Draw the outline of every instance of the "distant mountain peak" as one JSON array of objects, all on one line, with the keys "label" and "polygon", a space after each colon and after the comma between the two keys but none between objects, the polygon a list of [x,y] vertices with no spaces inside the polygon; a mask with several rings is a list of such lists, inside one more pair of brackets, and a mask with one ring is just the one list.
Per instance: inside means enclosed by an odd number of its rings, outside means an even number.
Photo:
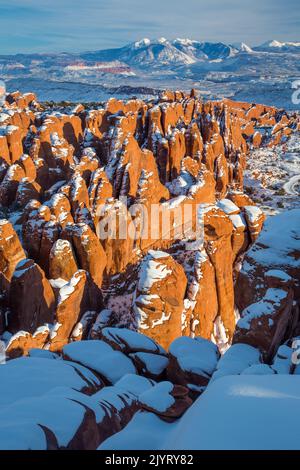
[{"label": "distant mountain peak", "polygon": [[138,49],[142,47],[143,47],[147,46],[151,44],[151,40],[148,38],[145,38],[141,39],[141,40],[134,43],[135,48]]},{"label": "distant mountain peak", "polygon": [[169,41],[164,37],[159,37],[161,38],[150,40],[152,39],[146,38],[144,38],[139,41],[136,41],[134,44],[134,48],[137,49],[143,48],[156,44],[167,44]]},{"label": "distant mountain peak", "polygon": [[251,47],[246,44],[247,43],[241,42],[236,42],[238,43],[233,43],[232,46],[236,49],[241,52],[253,53],[254,52]]},{"label": "distant mountain peak", "polygon": [[175,45],[176,44],[181,44],[185,46],[191,46],[197,41],[190,40],[192,39],[184,38],[177,38],[173,41]]},{"label": "distant mountain peak", "polygon": [[273,39],[266,42],[262,44],[256,48],[254,49],[261,50],[266,50],[271,49],[276,50],[282,50],[286,51],[295,49],[300,48],[300,42],[281,42],[277,40]]},{"label": "distant mountain peak", "polygon": [[281,47],[285,45],[285,43],[283,43],[273,39],[273,40],[268,41],[263,44],[264,46],[273,47]]}]

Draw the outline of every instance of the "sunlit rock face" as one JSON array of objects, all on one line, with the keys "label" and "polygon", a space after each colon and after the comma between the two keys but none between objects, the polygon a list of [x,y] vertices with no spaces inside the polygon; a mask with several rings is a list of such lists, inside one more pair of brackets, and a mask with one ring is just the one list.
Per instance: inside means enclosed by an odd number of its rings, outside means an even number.
[{"label": "sunlit rock face", "polygon": [[[241,312],[256,300],[248,289],[240,287],[245,280],[244,268],[239,274],[241,260],[251,245],[258,246],[265,216],[244,190],[243,179],[250,147],[269,147],[280,145],[299,127],[298,117],[271,107],[227,100],[203,103],[194,90],[190,93],[165,91],[156,100],[144,101],[135,99],[125,102],[113,99],[95,109],[82,106],[49,109],[38,103],[34,94],[9,93],[1,107],[0,148],[0,198],[2,219],[0,225],[0,266],[1,270],[0,331],[14,356],[25,354],[35,345],[58,352],[70,341],[100,337],[104,327],[124,327],[141,332],[166,348],[179,336],[200,336],[217,344],[224,351],[233,339],[238,314],[235,302]],[[278,307],[280,311],[289,312],[295,295],[289,291]],[[134,357],[138,369],[142,367],[142,357]],[[20,330],[24,333],[11,340]],[[234,293],[234,284],[236,280],[236,300]]]}]

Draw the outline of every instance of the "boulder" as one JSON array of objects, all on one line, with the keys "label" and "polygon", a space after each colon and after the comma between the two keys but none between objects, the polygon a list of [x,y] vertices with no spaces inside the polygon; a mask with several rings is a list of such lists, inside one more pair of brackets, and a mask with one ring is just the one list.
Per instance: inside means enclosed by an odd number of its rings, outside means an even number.
[{"label": "boulder", "polygon": [[211,377],[216,368],[219,357],[219,352],[217,346],[211,342],[200,337],[193,338],[187,337],[176,338],[170,346],[169,351],[169,363],[167,369],[168,378],[174,383],[185,386],[190,392],[192,396],[196,396],[203,392],[208,384]]},{"label": "boulder", "polygon": [[109,384],[114,384],[126,374],[134,374],[136,371],[132,361],[125,355],[119,351],[115,351],[105,342],[97,340],[89,340],[91,341],[76,342],[70,343],[63,348],[63,356],[65,359],[80,363],[96,372]]},{"label": "boulder", "polygon": [[192,405],[192,401],[187,394],[188,392],[186,388],[179,385],[175,385],[170,382],[163,381],[143,393],[139,396],[139,400],[144,410],[154,413],[164,420],[173,421],[181,417],[186,410]]}]

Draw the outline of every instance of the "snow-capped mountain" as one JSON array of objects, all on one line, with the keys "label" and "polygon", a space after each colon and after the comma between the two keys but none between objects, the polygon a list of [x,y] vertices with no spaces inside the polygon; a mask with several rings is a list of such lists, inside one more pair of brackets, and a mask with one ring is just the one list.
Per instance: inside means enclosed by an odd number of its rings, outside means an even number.
[{"label": "snow-capped mountain", "polygon": [[138,41],[125,47],[121,53],[120,58],[123,61],[132,65],[153,64],[158,64],[162,65],[171,64],[191,64],[195,62],[195,60],[192,56],[177,48],[165,38],[160,38],[152,41],[147,38],[145,38],[140,41]]},{"label": "snow-capped mountain", "polygon": [[261,45],[254,48],[256,51],[271,52],[278,52],[295,53],[293,52],[299,53],[300,51],[300,42],[280,42],[276,40],[272,40],[266,42]]},{"label": "snow-capped mountain", "polygon": [[229,45],[222,43],[200,42],[187,39],[181,39],[177,38],[172,43],[175,47],[196,60],[222,60],[235,55],[238,51],[237,49]]},{"label": "snow-capped mountain", "polygon": [[250,53],[250,54],[254,52],[252,48],[243,42],[232,43],[232,47],[236,49],[240,52],[243,52]]},{"label": "snow-capped mountain", "polygon": [[82,57],[88,60],[118,60],[133,66],[148,65],[154,66],[177,65],[187,65],[192,64],[198,61],[210,61],[223,60],[234,56],[241,51],[252,52],[250,48],[244,44],[244,48],[240,48],[220,42],[216,43],[210,42],[201,42],[187,38],[183,39],[178,38],[172,41],[162,38],[151,40],[147,38],[129,44],[122,48],[99,51],[81,54]]},{"label": "snow-capped mountain", "polygon": [[97,59],[100,60],[118,60],[133,66],[157,66],[193,64],[196,60],[191,53],[189,54],[181,50],[165,38],[161,38],[153,40],[146,38],[144,39],[131,43],[122,48],[100,51],[89,53],[85,53],[81,55],[84,59],[93,60]]}]

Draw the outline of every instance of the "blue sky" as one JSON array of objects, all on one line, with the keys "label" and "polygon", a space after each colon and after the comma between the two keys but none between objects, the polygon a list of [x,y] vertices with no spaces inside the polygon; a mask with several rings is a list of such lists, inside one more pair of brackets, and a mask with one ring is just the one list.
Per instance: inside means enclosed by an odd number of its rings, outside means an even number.
[{"label": "blue sky", "polygon": [[232,42],[243,41],[251,45],[259,44],[269,39],[286,40],[299,40],[300,13],[299,0],[145,0],[0,0],[0,53],[75,51],[92,50],[119,46],[144,37],[154,38],[163,36],[172,39],[178,37],[187,37],[200,40]]}]

